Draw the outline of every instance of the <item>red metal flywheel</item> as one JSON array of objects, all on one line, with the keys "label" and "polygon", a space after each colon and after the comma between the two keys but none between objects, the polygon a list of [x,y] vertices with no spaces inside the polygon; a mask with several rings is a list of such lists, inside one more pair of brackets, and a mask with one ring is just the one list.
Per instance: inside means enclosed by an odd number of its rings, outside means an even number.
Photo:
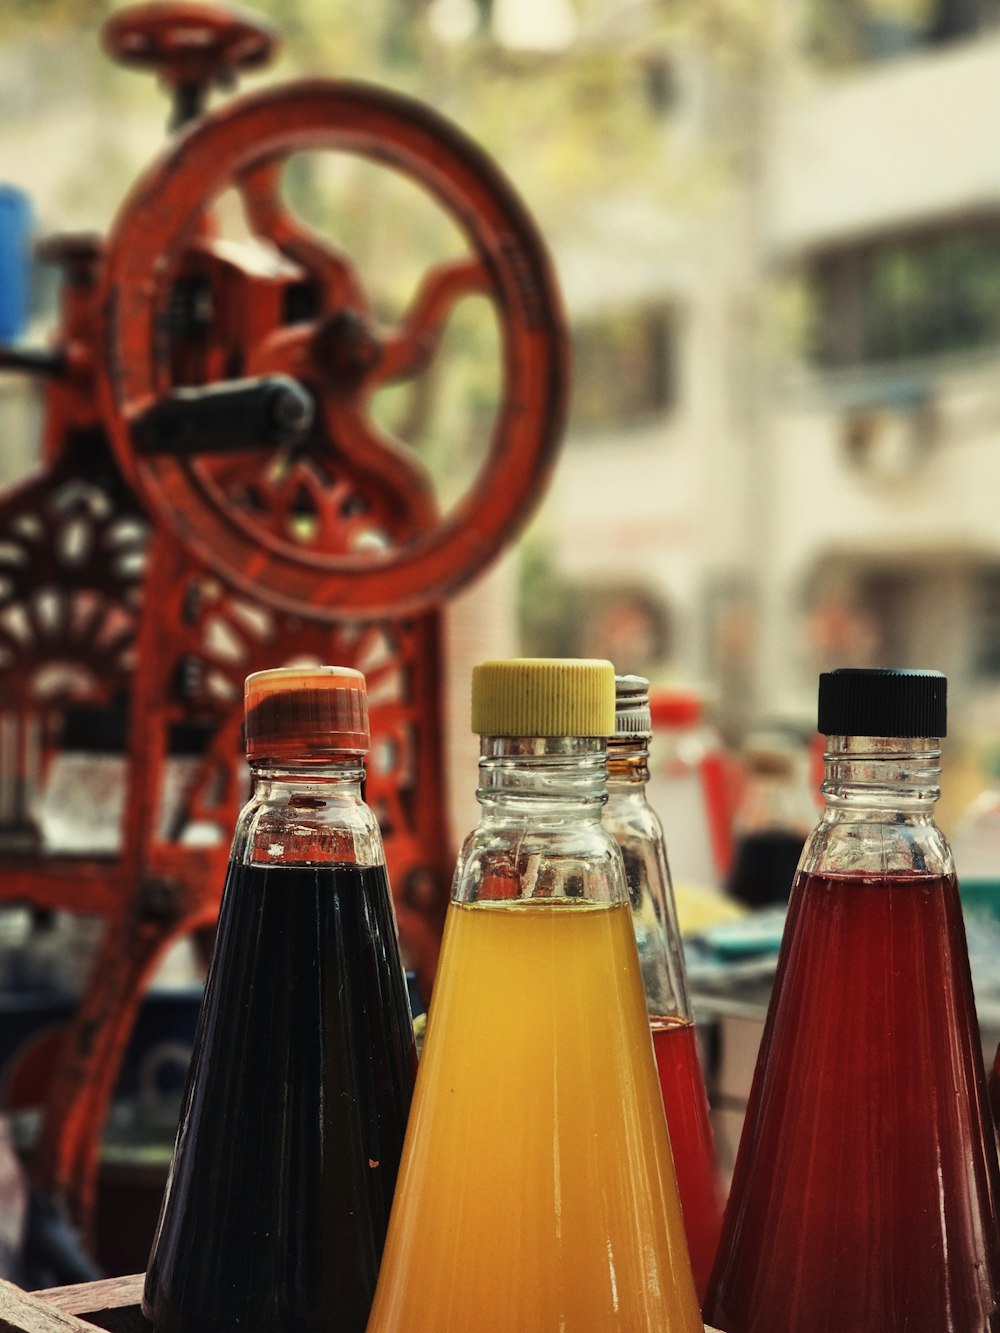
[{"label": "red metal flywheel", "polygon": [[[120,210],[107,247],[102,302],[101,404],[121,467],[151,512],[207,568],[273,606],[314,617],[351,618],[411,613],[441,600],[475,577],[522,526],[544,489],[562,434],[568,386],[568,350],[560,299],[544,244],[528,212],[493,160],[454,125],[418,101],[364,84],[308,80],[237,99],[193,125],[139,180]],[[137,421],[177,385],[175,356],[165,330],[179,275],[199,246],[211,248],[211,204],[230,188],[238,192],[252,233],[305,273],[321,297],[309,318],[256,333],[243,373],[292,375],[309,389],[317,408],[309,462],[335,502],[329,522],[315,522],[306,541],[282,518],[279,491],[291,465],[242,453],[226,458],[145,452],[137,442]],[[429,270],[403,320],[389,331],[380,327],[351,258],[296,218],[281,195],[282,171],[292,153],[327,149],[369,158],[420,185],[450,216],[468,241],[468,255]],[[384,385],[419,374],[432,359],[456,302],[470,295],[484,296],[495,309],[501,344],[500,405],[479,472],[457,505],[441,516],[429,478],[414,450],[377,428],[368,411],[372,394]],[[383,541],[353,546],[343,538],[352,523],[339,497],[350,490],[377,519]],[[257,484],[257,507],[244,503],[247,471],[284,480]]]}]

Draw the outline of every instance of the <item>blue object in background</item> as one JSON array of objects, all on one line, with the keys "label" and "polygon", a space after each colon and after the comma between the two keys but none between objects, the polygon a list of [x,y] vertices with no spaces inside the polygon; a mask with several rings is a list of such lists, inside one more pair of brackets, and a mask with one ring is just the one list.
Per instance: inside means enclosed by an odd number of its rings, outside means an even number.
[{"label": "blue object in background", "polygon": [[417,986],[416,974],[410,970],[405,973],[412,1019],[415,1019],[426,1011],[426,1006]]},{"label": "blue object in background", "polygon": [[29,311],[29,281],[33,217],[30,199],[26,193],[12,185],[0,184],[0,343],[13,341],[21,336],[27,327]]}]

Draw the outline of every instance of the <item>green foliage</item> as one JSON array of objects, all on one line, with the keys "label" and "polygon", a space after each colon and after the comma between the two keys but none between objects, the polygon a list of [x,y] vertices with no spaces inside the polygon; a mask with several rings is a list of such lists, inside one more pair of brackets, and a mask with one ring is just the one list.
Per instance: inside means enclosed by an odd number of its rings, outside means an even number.
[{"label": "green foliage", "polygon": [[[661,168],[666,124],[650,103],[642,67],[649,50],[670,37],[657,20],[638,40],[612,32],[586,37],[563,55],[509,52],[481,34],[454,47],[436,40],[426,20],[425,6],[398,0],[360,8],[354,0],[265,0],[259,5],[285,33],[288,59],[297,71],[374,80],[422,98],[455,121],[493,154],[516,182],[544,223],[565,216],[567,200],[624,188],[647,187]],[[698,7],[685,0],[683,10]]]},{"label": "green foliage", "polygon": [[51,30],[68,30],[92,27],[109,14],[114,7],[105,0],[4,0],[4,35],[8,39],[25,30],[37,31],[41,28]]},{"label": "green foliage", "polygon": [[560,574],[553,564],[548,545],[536,530],[533,535],[522,543],[519,570],[518,602],[520,610],[519,623],[521,650],[528,656],[574,656],[577,652],[576,633],[586,606],[586,591]]}]

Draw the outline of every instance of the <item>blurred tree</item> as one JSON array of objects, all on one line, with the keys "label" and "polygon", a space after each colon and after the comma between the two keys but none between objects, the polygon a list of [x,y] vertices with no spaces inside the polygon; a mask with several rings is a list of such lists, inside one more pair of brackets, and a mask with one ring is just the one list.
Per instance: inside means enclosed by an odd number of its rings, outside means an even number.
[{"label": "blurred tree", "polygon": [[[381,4],[359,5],[356,0],[255,0],[253,7],[273,21],[286,37],[281,75],[318,74],[374,80],[421,97],[451,117],[488,148],[516,180],[545,226],[565,226],[572,216],[571,200],[620,190],[641,191],[682,205],[686,199],[701,200],[689,180],[692,172],[716,174],[710,140],[696,167],[686,160],[680,173],[669,153],[673,116],[684,96],[676,65],[701,51],[710,66],[726,73],[758,71],[774,22],[772,4],[746,0],[574,0],[579,21],[576,39],[562,51],[512,50],[496,41],[490,21],[495,0],[444,0],[464,7],[473,24],[464,40],[448,39],[433,19],[443,0],[382,0]],[[110,108],[117,101],[151,104],[149,82],[136,76],[112,77],[96,41],[101,20],[122,5],[105,0],[6,0],[3,44],[73,40],[81,74],[103,64],[100,95]],[[54,90],[39,87],[39,99]]]}]

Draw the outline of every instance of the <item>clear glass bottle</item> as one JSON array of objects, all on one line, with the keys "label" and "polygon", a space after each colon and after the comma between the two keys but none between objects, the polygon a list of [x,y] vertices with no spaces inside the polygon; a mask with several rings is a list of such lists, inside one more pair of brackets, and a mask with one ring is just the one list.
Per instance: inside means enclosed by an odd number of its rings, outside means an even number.
[{"label": "clear glass bottle", "polygon": [[723,1208],[723,1198],[685,973],[683,953],[662,825],[647,799],[649,741],[652,733],[649,705],[649,682],[643,676],[616,676],[616,730],[608,745],[607,799],[602,820],[622,853],[656,1062],[670,1136],[693,1272],[699,1296],[703,1297],[717,1248]]},{"label": "clear glass bottle", "polygon": [[869,671],[826,672],[820,679],[819,728],[827,739],[823,818],[807,843],[791,897],[788,921],[704,1316],[726,1333],[984,1333],[998,1329],[997,1152],[987,1110],[984,1073],[962,918],[950,850],[934,819],[946,718],[944,677],[937,672]]},{"label": "clear glass bottle", "polygon": [[606,661],[534,660],[482,663],[473,675],[473,729],[482,735],[479,791],[483,817],[460,853],[386,1250],[369,1327],[370,1333],[509,1333],[513,1330],[601,1329],[603,1333],[702,1333],[652,1051],[620,852],[600,821],[605,792],[606,740],[614,725],[614,672]]},{"label": "clear glass bottle", "polygon": [[331,667],[257,672],[246,683],[246,739],[255,789],[238,822],[173,1161],[146,1280],[142,1310],[160,1333],[360,1333],[365,1327],[384,1241],[415,1073],[413,1033],[378,825],[362,798],[362,759],[369,742],[365,681],[360,672]]}]

